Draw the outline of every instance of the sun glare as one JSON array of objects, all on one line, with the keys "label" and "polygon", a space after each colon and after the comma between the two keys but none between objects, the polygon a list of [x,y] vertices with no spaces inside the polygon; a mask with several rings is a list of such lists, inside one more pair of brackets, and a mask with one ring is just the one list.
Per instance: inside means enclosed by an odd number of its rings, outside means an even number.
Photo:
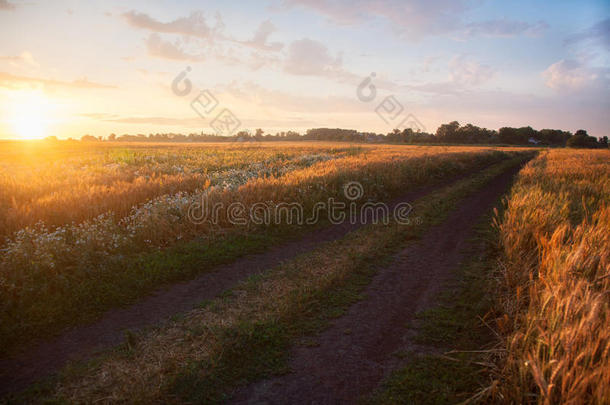
[{"label": "sun glare", "polygon": [[11,121],[13,130],[18,137],[22,139],[41,139],[48,135],[48,131],[50,103],[43,93],[39,91],[18,92],[11,101]]}]

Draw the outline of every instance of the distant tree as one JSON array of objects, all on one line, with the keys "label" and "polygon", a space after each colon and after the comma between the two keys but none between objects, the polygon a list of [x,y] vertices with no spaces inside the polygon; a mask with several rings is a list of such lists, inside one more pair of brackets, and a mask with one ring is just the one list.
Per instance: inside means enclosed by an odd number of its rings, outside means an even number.
[{"label": "distant tree", "polygon": [[314,129],[309,129],[303,137],[304,140],[334,141],[341,141],[362,142],[365,140],[364,135],[355,130],[335,128],[312,128]]},{"label": "distant tree", "polygon": [[586,130],[580,129],[567,141],[566,146],[574,148],[596,148],[601,146],[597,141],[596,137],[589,136]]},{"label": "distant tree", "polygon": [[411,127],[403,129],[400,135],[401,142],[407,143],[412,142],[415,140],[415,133]]},{"label": "distant tree", "polygon": [[529,143],[529,140],[532,139],[538,140],[538,131],[534,130],[531,126],[526,126],[528,127],[522,127],[517,129],[517,143],[521,144],[525,144]]},{"label": "distant tree", "polygon": [[565,146],[567,141],[572,135],[571,132],[554,129],[543,129],[538,132],[539,139],[545,144],[561,146]]},{"label": "distant tree", "polygon": [[587,137],[588,135],[587,131],[583,129],[578,129],[574,135],[574,136],[579,137]]},{"label": "distant tree", "polygon": [[44,138],[44,141],[53,142],[57,142],[58,140],[56,136],[49,136]]},{"label": "distant tree", "polygon": [[601,138],[599,142],[601,147],[604,148],[608,148],[609,144],[608,140],[608,136],[605,136]]},{"label": "distant tree", "polygon": [[86,142],[97,142],[100,140],[94,136],[88,134],[81,136],[81,141]]},{"label": "distant tree", "polygon": [[537,138],[538,132],[532,128],[528,126],[528,127],[515,128],[507,127],[500,128],[499,133],[499,138],[501,143],[510,144],[527,144],[530,138]]},{"label": "distant tree", "polygon": [[498,132],[500,144],[501,143],[506,144],[515,144],[517,140],[516,128],[508,127],[503,127],[499,129],[499,134]]},{"label": "distant tree", "polygon": [[482,128],[469,123],[469,124],[459,128],[457,130],[454,138],[456,142],[465,143],[488,143],[495,132],[486,128]]},{"label": "distant tree", "polygon": [[286,140],[298,140],[302,137],[301,136],[298,132],[294,131],[287,131],[285,135]]},{"label": "distant tree", "polygon": [[390,142],[396,142],[396,143],[400,142],[404,142],[404,139],[401,133],[400,129],[396,128],[386,135],[386,140]]},{"label": "distant tree", "polygon": [[[456,121],[441,125],[437,130],[436,134],[414,131],[410,128],[400,129],[395,129],[385,135],[369,132],[361,132],[352,129],[330,128],[313,128],[308,130],[302,135],[296,131],[278,132],[274,135],[265,133],[261,128],[255,130],[254,135],[248,130],[243,130],[232,136],[222,136],[214,134],[194,133],[185,134],[175,133],[156,133],[131,135],[127,134],[119,135],[111,134],[105,139],[109,141],[130,142],[227,142],[236,141],[249,142],[255,139],[259,141],[302,141],[306,140],[321,141],[415,143],[433,143],[437,142],[493,144],[497,143],[518,144],[527,144],[530,137],[535,138],[543,144],[551,145],[564,146],[567,140],[573,137],[571,133],[567,131],[548,129],[537,131],[530,127],[513,128],[505,127],[497,131],[479,127],[470,123],[462,126]],[[607,137],[599,140],[589,136],[582,129],[570,144],[575,147],[607,147]],[[88,134],[82,137],[83,141],[98,141],[98,139]]]},{"label": "distant tree", "polygon": [[443,124],[438,128],[436,132],[436,136],[440,142],[456,142],[460,135],[456,135],[460,125],[458,121],[453,121],[447,124]]},{"label": "distant tree", "polygon": [[244,130],[237,132],[235,136],[232,138],[240,142],[245,142],[250,141],[252,136],[251,135],[247,130]]}]

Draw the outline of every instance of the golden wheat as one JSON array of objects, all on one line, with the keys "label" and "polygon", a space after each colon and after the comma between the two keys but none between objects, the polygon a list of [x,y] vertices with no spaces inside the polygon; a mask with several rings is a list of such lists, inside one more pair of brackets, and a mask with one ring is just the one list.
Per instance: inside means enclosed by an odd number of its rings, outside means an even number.
[{"label": "golden wheat", "polygon": [[609,317],[610,285],[610,151],[584,151],[554,150],[542,154],[522,171],[511,195],[500,229],[500,234],[505,256],[503,275],[503,315],[498,322],[507,337],[507,356],[504,361],[498,397],[508,402],[552,404],[559,403],[608,403],[610,396],[610,321]]}]

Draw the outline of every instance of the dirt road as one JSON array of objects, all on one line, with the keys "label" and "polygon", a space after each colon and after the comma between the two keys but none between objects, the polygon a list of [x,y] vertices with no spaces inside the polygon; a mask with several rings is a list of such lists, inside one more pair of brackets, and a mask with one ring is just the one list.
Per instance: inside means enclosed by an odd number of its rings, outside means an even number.
[{"label": "dirt road", "polygon": [[304,404],[350,404],[357,403],[358,398],[373,391],[396,363],[394,353],[399,350],[408,350],[416,347],[410,340],[408,326],[418,311],[432,307],[435,296],[459,265],[463,257],[461,252],[468,246],[478,219],[492,208],[502,194],[506,192],[519,167],[514,167],[495,178],[482,189],[469,197],[458,206],[443,223],[428,230],[420,241],[410,245],[394,256],[391,264],[379,270],[366,290],[364,299],[353,305],[344,316],[335,320],[329,328],[316,337],[317,347],[294,346],[291,353],[290,368],[293,372],[283,376],[255,383],[235,393],[233,403]]}]

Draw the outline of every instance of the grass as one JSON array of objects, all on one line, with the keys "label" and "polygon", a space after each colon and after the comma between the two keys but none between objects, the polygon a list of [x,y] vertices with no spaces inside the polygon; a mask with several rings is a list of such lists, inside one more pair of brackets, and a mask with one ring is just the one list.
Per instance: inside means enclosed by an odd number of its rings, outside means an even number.
[{"label": "grass", "polygon": [[373,404],[454,404],[464,401],[467,397],[469,391],[477,387],[480,379],[477,375],[479,367],[471,363],[471,359],[463,355],[459,355],[453,360],[444,359],[438,356],[422,355],[415,353],[407,353],[405,360],[408,366],[393,374],[384,384],[383,391],[375,395],[369,402]]},{"label": "grass", "polygon": [[170,282],[190,278],[245,255],[264,251],[268,246],[291,236],[285,229],[270,229],[265,232],[252,235],[233,235],[221,240],[196,240],[176,245],[165,250],[146,253],[114,261],[106,265],[103,270],[102,279],[83,280],[78,288],[71,288],[71,295],[47,296],[43,310],[30,314],[28,319],[12,319],[3,326],[5,335],[3,350],[28,343],[32,338],[43,339],[66,327],[92,321],[109,308],[130,304],[152,290]]},{"label": "grass", "polygon": [[[231,388],[256,379],[286,371],[286,357],[289,344],[304,339],[323,328],[329,319],[338,315],[353,302],[357,301],[379,262],[409,239],[415,238],[424,230],[424,225],[407,227],[392,224],[369,226],[293,260],[235,287],[231,296],[221,297],[187,314],[180,320],[138,339],[135,348],[128,354],[114,351],[85,371],[74,373],[66,372],[57,386],[48,390],[46,397],[76,402],[108,398],[118,401],[136,397],[145,402],[183,401],[217,402],[230,395]],[[516,164],[514,160],[503,162],[480,174],[452,185],[417,202],[414,211],[422,217],[426,227],[440,221],[460,199],[479,187],[510,164]]]}]

